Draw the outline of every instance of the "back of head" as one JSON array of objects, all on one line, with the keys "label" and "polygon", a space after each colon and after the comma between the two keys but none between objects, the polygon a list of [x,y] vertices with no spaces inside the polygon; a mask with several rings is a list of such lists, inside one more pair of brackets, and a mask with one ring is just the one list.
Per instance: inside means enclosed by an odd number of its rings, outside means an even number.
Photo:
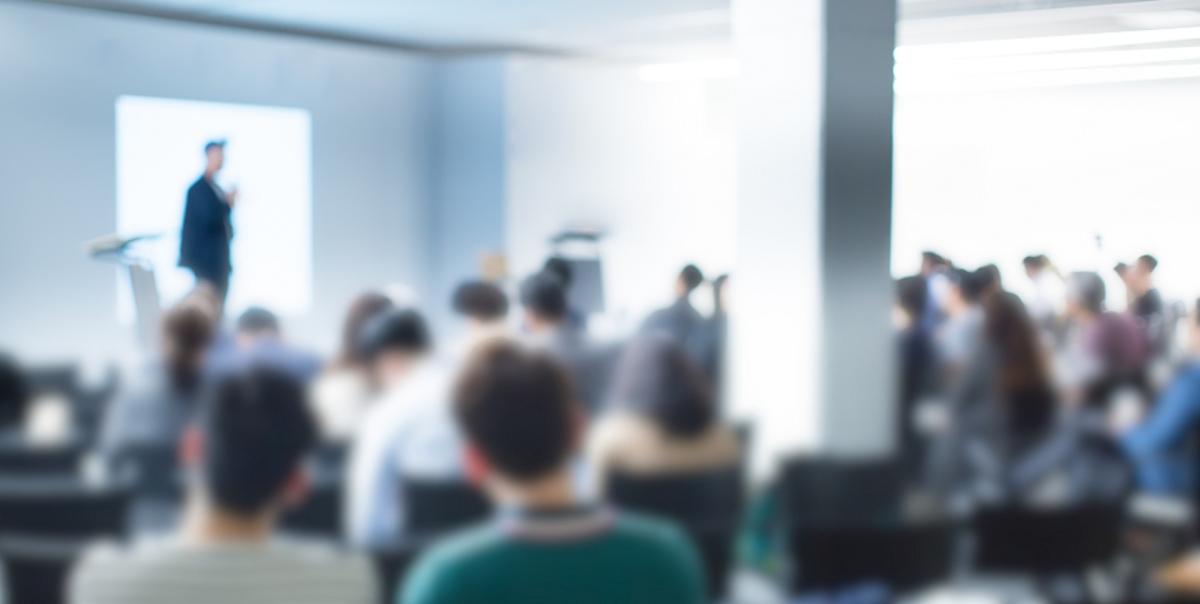
[{"label": "back of head", "polygon": [[266,308],[259,306],[250,306],[238,318],[236,322],[236,329],[238,333],[248,335],[278,335],[281,331],[279,319],[273,312]]},{"label": "back of head", "polygon": [[1153,273],[1158,266],[1158,262],[1156,258],[1149,254],[1144,254],[1137,259],[1137,262],[1144,272],[1149,273]]},{"label": "back of head", "polygon": [[963,299],[970,304],[974,304],[980,302],[983,296],[984,290],[983,276],[977,272],[968,271],[960,268],[954,268],[947,271],[947,278],[959,291]]},{"label": "back of head", "polygon": [[928,301],[928,289],[925,280],[919,276],[909,276],[897,280],[895,285],[897,302],[909,317],[915,319],[921,315]]},{"label": "back of head", "polygon": [[202,360],[213,339],[215,328],[213,318],[208,310],[200,305],[184,301],[171,309],[164,315],[162,323],[162,336],[165,346],[165,363],[169,378],[174,387],[181,390],[192,390],[200,383]]},{"label": "back of head", "polygon": [[921,256],[922,260],[922,270],[925,272],[944,269],[950,267],[949,261],[941,255],[933,251],[927,250],[922,252]]},{"label": "back of head", "polygon": [[1037,429],[1045,426],[1053,414],[1055,398],[1054,391],[1037,330],[1023,303],[1012,293],[1002,292],[989,298],[985,305],[985,336],[996,359],[997,387],[1013,427],[1020,429]]},{"label": "back of head", "polygon": [[303,385],[285,373],[264,367],[257,367],[226,377],[214,386],[205,402],[202,424],[204,439],[202,474],[206,492],[215,504],[229,512],[250,516],[262,512],[276,501],[316,440],[316,424],[310,413]]},{"label": "back of head", "polygon": [[689,293],[694,290],[702,284],[704,280],[703,272],[696,266],[692,264],[688,264],[680,270],[679,281],[683,284],[685,291]]},{"label": "back of head", "polygon": [[19,427],[23,420],[30,395],[30,391],[27,379],[23,369],[16,359],[9,355],[0,353],[0,429],[7,429]]},{"label": "back of head", "polygon": [[573,269],[570,263],[567,259],[560,256],[552,256],[546,260],[543,266],[542,271],[556,276],[564,286],[569,288],[573,281],[574,273]]},{"label": "back of head", "polygon": [[613,390],[614,404],[627,408],[651,418],[669,434],[684,438],[695,436],[706,431],[717,418],[710,385],[703,371],[673,340],[659,335],[650,335],[637,338],[626,346],[617,369]]},{"label": "back of head", "polygon": [[1103,312],[1106,296],[1106,289],[1103,279],[1097,274],[1093,272],[1075,272],[1070,274],[1067,283],[1067,294],[1069,300],[1087,312],[1098,314]]},{"label": "back of head", "polygon": [[367,292],[358,296],[351,304],[343,324],[341,339],[341,348],[338,361],[339,365],[346,367],[360,366],[366,362],[360,353],[360,343],[364,327],[371,319],[384,311],[393,307],[393,301],[387,296],[378,292]]},{"label": "back of head", "polygon": [[561,320],[566,317],[568,310],[566,291],[560,279],[552,274],[543,271],[526,278],[522,283],[519,289],[520,302],[527,310],[546,320],[555,321]]},{"label": "back of head", "polygon": [[479,280],[463,282],[457,287],[453,295],[452,304],[454,311],[462,316],[483,322],[493,322],[502,320],[506,317],[508,310],[508,299],[504,292],[496,285],[490,282]]},{"label": "back of head", "polygon": [[1027,271],[1036,272],[1049,267],[1049,260],[1047,256],[1043,254],[1025,256],[1022,261],[1023,265]]},{"label": "back of head", "polygon": [[974,271],[974,277],[980,288],[981,293],[984,297],[1003,291],[1002,279],[999,268],[994,264],[988,264],[979,268]]},{"label": "back of head", "polygon": [[568,459],[574,447],[576,418],[579,413],[569,380],[563,369],[545,353],[524,348],[512,342],[496,341],[477,349],[460,375],[455,387],[454,402],[457,420],[468,441],[502,477],[521,482],[534,481],[547,476],[561,468]]},{"label": "back of head", "polygon": [[384,354],[395,353],[418,355],[428,352],[432,347],[432,338],[425,319],[417,310],[405,308],[393,308],[382,311],[370,319],[364,327],[360,336],[359,349],[361,357],[368,362],[373,362]]}]

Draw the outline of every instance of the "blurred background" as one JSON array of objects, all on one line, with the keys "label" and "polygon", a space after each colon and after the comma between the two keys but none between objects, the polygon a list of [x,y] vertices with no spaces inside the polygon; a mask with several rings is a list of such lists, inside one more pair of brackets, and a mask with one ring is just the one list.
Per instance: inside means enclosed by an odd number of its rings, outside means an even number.
[{"label": "blurred background", "polygon": [[[409,0],[8,0],[0,3],[0,354],[0,552],[9,602],[63,602],[67,577],[88,542],[168,534],[178,523],[186,472],[175,460],[188,419],[140,422],[180,395],[179,366],[199,379],[250,358],[282,364],[307,384],[322,432],[311,496],[283,517],[281,531],[343,544],[375,559],[387,601],[433,536],[484,516],[479,508],[432,524],[420,540],[360,543],[349,528],[348,476],[364,418],[383,390],[355,347],[374,307],[413,308],[428,322],[434,353],[452,370],[484,332],[548,347],[568,368],[593,426],[621,407],[629,371],[650,374],[664,390],[702,388],[714,413],[705,430],[737,435],[737,454],[719,455],[682,436],[678,463],[629,461],[642,489],[582,488],[587,497],[670,519],[695,539],[713,602],[1168,602],[1200,597],[1200,558],[1192,558],[1200,453],[1200,278],[1196,278],[1200,134],[1200,0]],[[223,202],[215,248],[194,243],[208,198]],[[645,362],[660,337],[681,361]],[[206,336],[185,320],[199,305]],[[145,388],[169,373],[163,392]]]}]

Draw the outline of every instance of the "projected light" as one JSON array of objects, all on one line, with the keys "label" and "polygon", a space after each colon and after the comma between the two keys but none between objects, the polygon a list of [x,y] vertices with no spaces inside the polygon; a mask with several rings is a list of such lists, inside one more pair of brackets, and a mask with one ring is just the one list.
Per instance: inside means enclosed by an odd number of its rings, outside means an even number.
[{"label": "projected light", "polygon": [[[311,117],[302,109],[124,96],[116,102],[117,164],[117,232],[123,235],[161,233],[161,238],[137,250],[154,264],[164,306],[172,303],[193,287],[191,272],[177,267],[180,234],[186,191],[204,170],[203,145],[211,139],[227,139],[225,167],[218,179],[223,188],[236,186],[239,192],[232,219],[234,234],[231,249],[233,270],[228,299],[228,311],[235,314],[249,305],[262,305],[287,316],[306,312],[311,302]],[[119,275],[118,310],[122,321],[132,321],[132,303],[127,283]]]}]

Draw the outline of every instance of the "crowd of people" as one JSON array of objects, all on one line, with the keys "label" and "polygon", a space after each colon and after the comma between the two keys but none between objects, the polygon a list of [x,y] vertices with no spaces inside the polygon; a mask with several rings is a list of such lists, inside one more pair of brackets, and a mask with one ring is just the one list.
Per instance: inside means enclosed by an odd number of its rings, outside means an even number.
[{"label": "crowd of people", "polygon": [[[621,511],[605,503],[608,480],[615,475],[645,476],[737,468],[744,454],[738,436],[722,417],[717,385],[725,326],[722,276],[714,289],[719,311],[703,316],[689,301],[705,278],[695,265],[679,271],[672,305],[654,313],[626,341],[600,343],[589,337],[585,317],[570,305],[570,264],[554,257],[515,288],[516,313],[510,313],[510,297],[501,285],[483,280],[464,281],[449,301],[458,319],[457,337],[437,337],[421,310],[374,291],[360,295],[348,308],[336,357],[327,361],[289,342],[279,319],[268,308],[248,308],[223,328],[221,298],[203,284],[163,314],[159,354],[110,402],[104,413],[95,447],[102,466],[115,474],[128,456],[146,447],[177,451],[188,482],[177,519],[144,538],[92,548],[77,565],[70,581],[70,600],[80,604],[119,602],[374,602],[378,596],[367,554],[393,550],[411,541],[405,484],[418,481],[474,485],[490,498],[495,517],[476,529],[428,545],[394,597],[409,604],[557,601],[698,603],[707,599],[704,571],[691,543],[676,526]],[[348,450],[339,478],[343,491],[342,548],[281,540],[281,517],[304,497],[316,471],[310,459],[315,448],[340,446]]]}]

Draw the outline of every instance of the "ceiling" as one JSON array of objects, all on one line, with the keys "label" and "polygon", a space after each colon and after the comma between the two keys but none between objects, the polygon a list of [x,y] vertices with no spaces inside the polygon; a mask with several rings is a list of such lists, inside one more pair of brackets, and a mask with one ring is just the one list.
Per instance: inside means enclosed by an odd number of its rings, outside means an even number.
[{"label": "ceiling", "polygon": [[[26,0],[173,19],[441,52],[463,52],[487,50],[521,50],[546,53],[644,57],[692,57],[728,53],[731,34],[729,0]],[[1179,27],[1200,25],[1200,0],[900,0],[899,44],[907,45]]]}]

